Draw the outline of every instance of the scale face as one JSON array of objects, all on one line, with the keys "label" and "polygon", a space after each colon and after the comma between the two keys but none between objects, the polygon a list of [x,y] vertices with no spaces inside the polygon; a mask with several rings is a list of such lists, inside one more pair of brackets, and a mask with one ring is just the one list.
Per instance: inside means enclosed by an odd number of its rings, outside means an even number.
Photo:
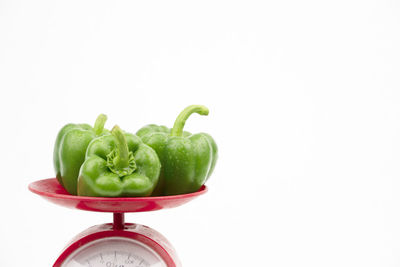
[{"label": "scale face", "polygon": [[69,256],[61,266],[64,267],[81,267],[85,266],[96,267],[167,267],[166,263],[161,258],[155,251],[148,246],[135,240],[121,237],[108,237],[87,244],[81,247]]},{"label": "scale face", "polygon": [[198,192],[186,194],[169,196],[117,198],[86,197],[71,195],[59,184],[56,178],[51,178],[37,181],[29,185],[30,190],[51,202],[65,207],[89,211],[102,212],[110,212],[114,214],[113,223],[94,226],[84,231],[74,238],[64,249],[52,267],[176,267],[182,266],[173,247],[163,235],[151,228],[140,224],[124,223],[124,212],[137,212],[152,211],[180,206],[207,192],[207,188],[203,185]]}]

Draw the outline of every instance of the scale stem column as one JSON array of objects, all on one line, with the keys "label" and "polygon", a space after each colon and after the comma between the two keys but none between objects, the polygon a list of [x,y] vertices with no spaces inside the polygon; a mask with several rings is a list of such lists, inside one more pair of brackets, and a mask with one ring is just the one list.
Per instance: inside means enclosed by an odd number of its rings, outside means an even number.
[{"label": "scale stem column", "polygon": [[120,230],[124,229],[124,225],[125,221],[124,217],[124,213],[113,213],[113,229],[116,230]]}]

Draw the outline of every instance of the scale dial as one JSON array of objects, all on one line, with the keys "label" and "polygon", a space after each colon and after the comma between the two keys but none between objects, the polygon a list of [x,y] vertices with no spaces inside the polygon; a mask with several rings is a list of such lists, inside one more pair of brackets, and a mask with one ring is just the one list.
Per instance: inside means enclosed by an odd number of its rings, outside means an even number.
[{"label": "scale dial", "polygon": [[143,225],[127,223],[123,225],[123,229],[114,228],[119,224],[106,224],[94,226],[77,235],[65,248],[52,267],[152,267],[182,267],[175,251],[167,239],[158,232],[151,228]]},{"label": "scale dial", "polygon": [[167,267],[166,263],[161,258],[155,251],[146,245],[135,240],[122,237],[108,237],[93,241],[81,247],[69,256],[62,265],[62,267],[139,267]]}]

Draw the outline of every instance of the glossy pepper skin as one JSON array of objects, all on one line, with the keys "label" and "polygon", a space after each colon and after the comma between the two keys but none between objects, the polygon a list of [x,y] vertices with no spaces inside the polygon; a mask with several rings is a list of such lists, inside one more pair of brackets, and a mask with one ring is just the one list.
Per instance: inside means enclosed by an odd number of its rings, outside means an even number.
[{"label": "glossy pepper skin", "polygon": [[142,128],[136,133],[142,140],[156,151],[162,166],[159,181],[153,195],[174,195],[195,192],[203,185],[213,172],[217,160],[218,150],[216,143],[210,135],[206,133],[191,134],[183,131],[185,123],[191,114],[196,113],[203,115],[208,115],[209,111],[206,107],[199,105],[191,105],[183,110],[177,118],[172,129],[162,126],[151,124]]},{"label": "glossy pepper skin", "polygon": [[161,165],[156,152],[150,147],[143,143],[139,137],[135,135],[123,132],[117,125],[111,131],[111,135],[107,135],[94,139],[89,145],[87,149],[85,160],[81,167],[78,182],[78,195],[82,196],[105,197],[123,197],[150,196],[156,186],[159,176]]},{"label": "glossy pepper skin", "polygon": [[103,128],[107,119],[107,115],[101,114],[96,120],[94,127],[93,127],[88,124],[67,124],[60,130],[57,136],[54,148],[53,159],[54,167],[56,174],[56,176],[61,185],[71,194],[76,195],[77,193],[77,181],[81,165],[84,162],[86,150],[90,142],[97,137],[107,133],[109,131]]}]

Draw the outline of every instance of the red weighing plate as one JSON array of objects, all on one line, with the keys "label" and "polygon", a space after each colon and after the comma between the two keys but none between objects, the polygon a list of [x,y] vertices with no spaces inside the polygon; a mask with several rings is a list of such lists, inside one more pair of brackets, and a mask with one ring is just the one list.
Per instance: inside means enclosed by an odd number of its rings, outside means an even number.
[{"label": "red weighing plate", "polygon": [[114,212],[118,213],[129,212],[138,212],[151,211],[169,208],[177,207],[184,204],[201,195],[207,192],[207,188],[204,184],[197,192],[186,194],[167,196],[143,197],[129,197],[117,198],[95,197],[89,197],[70,195],[59,183],[55,177],[34,182],[29,185],[29,190],[37,194],[51,202],[66,207],[89,211],[104,212]]}]

